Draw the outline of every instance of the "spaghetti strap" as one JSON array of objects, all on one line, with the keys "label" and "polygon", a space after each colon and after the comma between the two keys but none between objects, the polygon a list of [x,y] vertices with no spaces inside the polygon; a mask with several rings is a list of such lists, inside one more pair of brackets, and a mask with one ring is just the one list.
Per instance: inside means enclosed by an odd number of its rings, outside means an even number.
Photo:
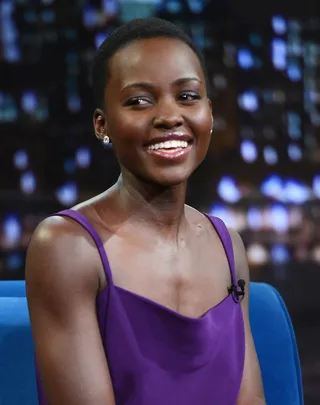
[{"label": "spaghetti strap", "polygon": [[229,232],[226,226],[222,220],[216,217],[210,216],[206,214],[207,218],[210,220],[218,234],[225,250],[229,265],[231,273],[232,278],[232,282],[235,287],[238,284],[237,279],[235,266],[234,253],[231,237]]},{"label": "spaghetti strap", "polygon": [[104,247],[100,237],[94,227],[84,215],[77,211],[71,210],[64,210],[54,214],[53,215],[63,216],[68,217],[79,223],[83,228],[85,228],[92,238],[96,245],[100,256],[107,279],[108,285],[113,284],[112,274],[108,258]]}]

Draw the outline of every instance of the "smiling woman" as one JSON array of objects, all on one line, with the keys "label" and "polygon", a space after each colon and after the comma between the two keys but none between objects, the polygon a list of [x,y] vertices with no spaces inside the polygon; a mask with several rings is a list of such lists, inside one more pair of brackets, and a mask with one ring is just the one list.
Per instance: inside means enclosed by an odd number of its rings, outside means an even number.
[{"label": "smiling woman", "polygon": [[196,405],[259,405],[264,403],[260,372],[248,319],[249,276],[244,248],[240,238],[233,230],[229,232],[221,220],[203,214],[185,204],[187,180],[206,156],[211,136],[213,120],[210,101],[207,95],[205,70],[201,57],[188,36],[169,22],[157,19],[143,19],[133,21],[121,27],[107,38],[98,51],[93,67],[93,85],[97,107],[93,118],[96,137],[102,141],[112,142],[122,173],[116,183],[102,194],[47,219],[38,226],[28,248],[26,275],[28,299],[38,368],[39,403],[55,405]]},{"label": "smiling woman", "polygon": [[[97,109],[94,118],[97,137],[103,137],[107,134],[113,144],[125,180],[127,171],[135,176],[166,186],[171,186],[184,183],[203,160],[208,149],[212,124],[211,106],[207,96],[205,75],[199,58],[190,46],[178,39],[160,36],[152,38],[146,38],[128,43],[117,51],[112,57],[107,67],[109,79],[104,92],[104,109]],[[183,149],[175,147],[170,150],[158,147],[167,140],[188,141],[188,146]],[[144,147],[151,144],[158,145],[156,149],[149,149]]]}]

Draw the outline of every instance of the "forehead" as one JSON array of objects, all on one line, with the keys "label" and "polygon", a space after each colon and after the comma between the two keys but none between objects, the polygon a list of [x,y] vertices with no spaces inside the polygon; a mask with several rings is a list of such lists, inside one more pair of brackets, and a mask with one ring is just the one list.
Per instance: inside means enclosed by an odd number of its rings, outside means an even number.
[{"label": "forehead", "polygon": [[163,37],[137,40],[118,51],[112,58],[109,66],[110,72],[110,83],[117,85],[122,86],[132,81],[156,81],[165,83],[173,81],[181,77],[185,77],[196,76],[204,82],[204,76],[200,62],[198,57],[190,47],[182,41],[175,39]]}]

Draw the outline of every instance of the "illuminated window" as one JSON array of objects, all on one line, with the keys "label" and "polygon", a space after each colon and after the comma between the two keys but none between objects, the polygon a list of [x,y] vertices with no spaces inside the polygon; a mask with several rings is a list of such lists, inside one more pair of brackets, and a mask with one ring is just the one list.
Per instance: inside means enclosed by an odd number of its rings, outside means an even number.
[{"label": "illuminated window", "polygon": [[287,45],[285,41],[279,38],[277,38],[272,41],[271,47],[272,45],[272,60],[274,65],[276,69],[281,70],[287,69],[286,68],[287,62]]},{"label": "illuminated window", "polygon": [[289,261],[290,259],[290,254],[288,249],[285,245],[279,244],[275,244],[277,245],[272,246],[270,254],[271,254],[272,261],[277,264],[283,264]]},{"label": "illuminated window", "polygon": [[261,189],[262,194],[266,195],[265,196],[273,198],[281,201],[282,200],[284,199],[283,193],[284,183],[280,176],[276,175],[271,175],[266,179],[262,182]]},{"label": "illuminated window", "polygon": [[34,113],[38,104],[38,99],[36,93],[33,91],[27,91],[23,93],[21,99],[21,106],[24,111],[28,113]]},{"label": "illuminated window", "polygon": [[260,209],[255,207],[250,207],[248,210],[247,217],[247,221],[249,228],[255,231],[261,230],[263,224],[263,220],[262,213]]},{"label": "illuminated window", "polygon": [[182,9],[182,5],[180,1],[178,0],[167,0],[166,4],[166,8],[167,12],[174,14],[179,13]]},{"label": "illuminated window", "polygon": [[284,192],[286,197],[286,201],[290,203],[299,205],[302,204],[306,203],[311,197],[311,193],[308,187],[300,182],[296,180],[288,180],[285,184]]},{"label": "illuminated window", "polygon": [[290,80],[294,82],[300,81],[302,77],[302,74],[300,66],[296,63],[291,62],[291,63],[288,64],[287,69],[287,73]]},{"label": "illuminated window", "polygon": [[21,174],[20,181],[20,187],[22,191],[26,194],[31,194],[35,191],[36,185],[36,180],[34,175],[32,172],[28,171]]},{"label": "illuminated window", "polygon": [[83,22],[86,28],[92,28],[99,25],[100,19],[98,12],[95,8],[91,7],[85,7],[83,10]]},{"label": "illuminated window", "polygon": [[80,111],[81,109],[81,100],[78,94],[73,94],[68,97],[68,108],[71,112],[75,113]]},{"label": "illuminated window", "polygon": [[314,179],[313,180],[313,187],[312,185],[314,194],[319,200],[320,198],[320,175],[315,175]]},{"label": "illuminated window", "polygon": [[287,232],[289,228],[289,220],[288,209],[285,207],[281,205],[275,205],[270,208],[270,217],[269,221],[270,221],[272,227],[276,232],[283,233]]},{"label": "illuminated window", "polygon": [[78,189],[75,183],[67,183],[62,186],[56,191],[56,197],[59,202],[63,205],[65,206],[69,206],[76,203],[76,202],[78,198]]},{"label": "illuminated window", "polygon": [[112,16],[116,14],[118,10],[119,5],[117,0],[102,0],[102,9],[105,14],[109,16]]},{"label": "illuminated window", "polygon": [[250,163],[255,162],[258,156],[258,153],[256,145],[251,141],[247,140],[245,140],[241,142],[240,151],[242,157],[245,162]]},{"label": "illuminated window", "polygon": [[264,149],[263,154],[265,162],[270,165],[275,165],[277,162],[278,164],[278,155],[276,149],[270,146],[266,146]]},{"label": "illuminated window", "polygon": [[83,147],[78,149],[77,150],[75,156],[75,160],[78,167],[81,168],[88,168],[91,162],[91,153],[89,149],[85,147]]},{"label": "illuminated window", "polygon": [[259,108],[259,104],[258,97],[256,93],[251,91],[248,91],[244,93],[239,97],[239,105],[241,108],[250,112],[254,112],[255,111]]},{"label": "illuminated window", "polygon": [[250,265],[262,265],[268,262],[269,258],[269,257],[268,253],[266,249],[263,245],[255,243],[255,244],[250,245],[247,250],[247,255]]},{"label": "illuminated window", "polygon": [[288,121],[288,133],[291,139],[296,140],[296,139],[300,139],[302,134],[301,133],[301,117],[296,113],[290,112],[289,111],[287,115]]},{"label": "illuminated window", "polygon": [[3,226],[3,231],[6,245],[10,244],[8,245],[14,244],[18,242],[21,236],[21,225],[17,217],[15,216],[9,216],[4,219]]},{"label": "illuminated window", "polygon": [[195,14],[199,14],[202,12],[203,12],[206,0],[187,0],[190,10]]},{"label": "illuminated window", "polygon": [[287,23],[285,19],[281,16],[273,16],[272,19],[272,25],[273,29],[276,34],[281,35],[285,34],[287,30]]},{"label": "illuminated window", "polygon": [[17,150],[14,155],[13,159],[14,165],[17,169],[21,170],[25,170],[27,167],[29,163],[28,155],[26,151],[24,150]]},{"label": "illuminated window", "polygon": [[288,147],[288,155],[291,160],[297,162],[301,160],[302,158],[302,151],[300,146],[295,144],[290,144]]},{"label": "illuminated window", "polygon": [[230,203],[234,203],[239,201],[241,197],[240,192],[233,178],[226,176],[219,181],[218,188],[217,190],[220,197],[225,201]]},{"label": "illuminated window", "polygon": [[254,65],[254,59],[252,54],[250,50],[248,49],[240,49],[238,52],[238,63],[241,68],[245,69],[249,69],[253,67]]}]

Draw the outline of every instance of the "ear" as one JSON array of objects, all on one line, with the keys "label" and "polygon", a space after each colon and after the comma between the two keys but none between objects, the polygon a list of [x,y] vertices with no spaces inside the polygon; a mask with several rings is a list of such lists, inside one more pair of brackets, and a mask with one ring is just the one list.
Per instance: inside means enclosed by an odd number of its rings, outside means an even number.
[{"label": "ear", "polygon": [[94,112],[93,119],[93,123],[96,137],[101,141],[103,140],[104,136],[108,135],[107,134],[107,126],[105,113],[100,109],[96,109]]},{"label": "ear", "polygon": [[207,99],[209,107],[211,111],[212,125],[213,125],[214,120],[213,116],[212,107],[212,103],[210,99],[209,98]]}]

